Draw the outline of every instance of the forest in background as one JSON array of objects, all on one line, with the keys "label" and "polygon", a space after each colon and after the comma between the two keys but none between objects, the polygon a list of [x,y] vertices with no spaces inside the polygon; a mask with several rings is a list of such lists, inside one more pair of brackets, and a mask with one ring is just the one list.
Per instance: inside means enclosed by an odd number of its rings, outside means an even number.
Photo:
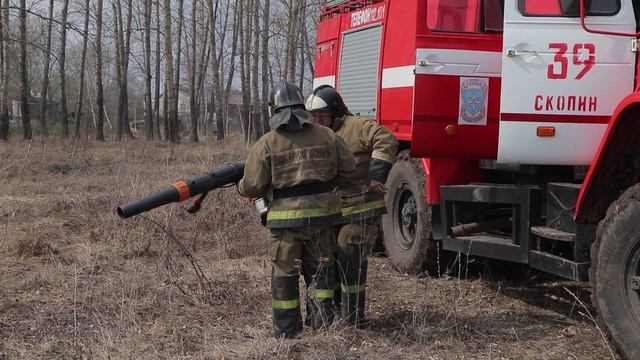
[{"label": "forest in background", "polygon": [[119,141],[134,138],[175,142],[186,141],[197,142],[203,136],[221,139],[232,129],[240,129],[247,143],[259,138],[268,128],[268,93],[274,82],[284,78],[308,90],[312,81],[315,33],[323,0],[0,0],[0,141],[19,136],[28,141],[35,136]]}]

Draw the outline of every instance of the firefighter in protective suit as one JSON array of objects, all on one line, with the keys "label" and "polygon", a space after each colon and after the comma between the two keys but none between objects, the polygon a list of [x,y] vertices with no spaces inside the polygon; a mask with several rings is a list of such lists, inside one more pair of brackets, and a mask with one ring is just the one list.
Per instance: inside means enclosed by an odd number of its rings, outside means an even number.
[{"label": "firefighter in protective suit", "polygon": [[[334,271],[334,237],[331,224],[340,216],[340,202],[333,189],[345,185],[355,168],[353,156],[342,140],[329,129],[313,124],[313,116],[304,109],[304,99],[299,88],[295,85],[282,81],[272,89],[269,104],[272,116],[269,121],[271,131],[264,135],[251,147],[246,162],[244,176],[238,184],[240,195],[253,198],[262,197],[268,202],[266,225],[270,231],[268,254],[272,263],[271,290],[272,294],[273,324],[276,337],[293,338],[302,328],[299,294],[299,274],[301,269],[308,289],[307,321],[315,329],[333,321]],[[302,269],[298,268],[301,261]]]},{"label": "firefighter in protective suit", "polygon": [[337,263],[336,270],[340,284],[336,289],[341,289],[341,295],[336,297],[336,304],[340,303],[342,317],[349,323],[359,325],[364,321],[365,293],[368,263],[367,255],[380,232],[379,217],[386,212],[384,197],[386,190],[385,183],[397,152],[398,142],[393,134],[374,120],[353,115],[348,110],[340,94],[330,85],[322,85],[314,90],[312,94],[307,98],[306,107],[314,115],[316,123],[332,128],[346,143],[355,158],[356,169],[351,178],[351,186],[341,192],[342,217],[335,229],[337,236]]}]

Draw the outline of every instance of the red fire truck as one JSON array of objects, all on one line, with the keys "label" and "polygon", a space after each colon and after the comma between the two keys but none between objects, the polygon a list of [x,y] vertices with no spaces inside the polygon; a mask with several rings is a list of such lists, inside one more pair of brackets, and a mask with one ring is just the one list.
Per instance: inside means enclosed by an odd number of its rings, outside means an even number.
[{"label": "red fire truck", "polygon": [[592,299],[618,348],[628,358],[640,358],[640,241],[640,123],[640,92],[638,78],[637,36],[640,1],[620,0],[333,0],[324,5],[317,33],[314,85],[328,84],[337,87],[352,112],[372,117],[394,132],[402,146],[388,180],[388,214],[383,218],[384,242],[389,258],[400,271],[415,272],[436,267],[436,249],[519,263],[570,279],[592,281]]}]

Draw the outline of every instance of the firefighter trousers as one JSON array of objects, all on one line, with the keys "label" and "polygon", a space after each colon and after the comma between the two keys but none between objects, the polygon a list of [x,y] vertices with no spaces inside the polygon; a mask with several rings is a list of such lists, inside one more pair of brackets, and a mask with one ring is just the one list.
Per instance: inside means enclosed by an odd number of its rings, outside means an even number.
[{"label": "firefighter trousers", "polygon": [[360,324],[364,320],[367,276],[368,264],[367,256],[380,231],[378,219],[366,219],[359,222],[335,226],[334,230],[337,234],[336,259],[336,282],[334,286],[336,293],[334,300],[336,305],[340,304],[341,317],[349,324]]},{"label": "firefighter trousers", "polygon": [[317,329],[332,323],[333,319],[332,307],[334,268],[333,260],[334,242],[334,236],[330,225],[317,227],[299,228],[271,229],[271,236],[269,242],[269,256],[272,263],[272,276],[271,280],[273,319],[273,326],[276,337],[293,338],[302,328],[299,293],[299,274],[303,274],[308,293],[307,310],[307,320],[309,325]]}]

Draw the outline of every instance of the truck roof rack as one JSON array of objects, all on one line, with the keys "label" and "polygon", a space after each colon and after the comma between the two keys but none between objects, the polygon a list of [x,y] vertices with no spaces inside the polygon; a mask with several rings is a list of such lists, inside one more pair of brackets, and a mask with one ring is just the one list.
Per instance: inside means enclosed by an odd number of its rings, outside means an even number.
[{"label": "truck roof rack", "polygon": [[340,5],[350,1],[352,0],[329,0],[331,1],[327,1],[326,4],[325,4],[328,9],[333,8]]},{"label": "truck roof rack", "polygon": [[328,0],[324,5],[321,16],[322,20],[336,16],[356,10],[371,4],[381,2],[385,0]]}]

